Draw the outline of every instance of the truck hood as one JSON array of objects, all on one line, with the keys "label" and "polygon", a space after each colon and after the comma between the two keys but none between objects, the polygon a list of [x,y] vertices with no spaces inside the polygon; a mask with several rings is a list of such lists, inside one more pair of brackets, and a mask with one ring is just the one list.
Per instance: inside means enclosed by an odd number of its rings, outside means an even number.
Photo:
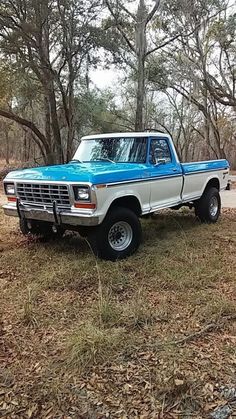
[{"label": "truck hood", "polygon": [[54,182],[52,181],[61,182],[88,182],[95,184],[113,182],[138,179],[142,177],[143,170],[148,168],[146,164],[130,163],[118,163],[102,162],[80,163],[75,162],[67,164],[23,169],[10,172],[6,177],[5,180],[23,181],[45,181]]}]

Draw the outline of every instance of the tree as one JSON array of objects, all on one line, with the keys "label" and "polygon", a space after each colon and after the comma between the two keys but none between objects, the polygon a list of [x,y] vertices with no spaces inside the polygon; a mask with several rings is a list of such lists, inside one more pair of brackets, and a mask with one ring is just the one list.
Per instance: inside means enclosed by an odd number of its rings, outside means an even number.
[{"label": "tree", "polygon": [[135,13],[132,12],[127,8],[122,0],[117,0],[114,4],[109,0],[104,0],[107,6],[113,19],[115,27],[116,27],[125,42],[126,46],[134,59],[128,62],[135,71],[137,80],[136,103],[135,128],[136,131],[142,131],[144,127],[143,109],[144,105],[145,89],[146,80],[147,76],[145,72],[147,62],[150,55],[161,48],[170,43],[180,35],[175,33],[166,38],[159,40],[158,44],[153,45],[151,39],[148,35],[148,28],[152,24],[157,12],[160,8],[160,0],[155,0],[153,7],[149,11],[144,0],[139,0],[138,8]]},{"label": "tree", "polygon": [[[220,3],[216,0],[211,2],[204,0],[200,0],[197,2],[190,2],[191,8],[186,6],[186,1],[178,2],[178,9],[175,1],[168,10],[168,14],[173,13],[173,17],[179,28],[182,24],[188,30],[191,35],[187,37],[182,35],[175,40],[174,44],[170,45],[162,51],[162,57],[153,59],[152,68],[150,72],[149,79],[157,85],[157,89],[163,89],[167,92],[172,88],[187,101],[196,106],[203,116],[204,122],[204,136],[209,148],[213,151],[215,156],[219,158],[225,158],[224,143],[221,133],[218,126],[219,106],[219,102],[224,104],[232,106],[233,102],[222,100],[223,90],[226,91],[226,86],[228,86],[229,92],[234,93],[234,81],[232,69],[224,73],[221,65],[217,68],[216,64],[218,55],[221,58],[223,53],[218,43],[216,49],[216,27],[221,19],[221,14],[228,10],[226,3]],[[212,74],[212,68],[216,69],[216,75]],[[230,89],[230,80],[231,79],[232,86]],[[232,94],[230,99],[233,100]],[[212,83],[216,83],[214,87]]]},{"label": "tree", "polygon": [[[82,1],[76,0],[56,0],[52,1],[46,0],[35,1],[27,0],[2,0],[0,7],[0,48],[5,57],[9,55],[19,71],[24,69],[25,75],[33,82],[37,81],[38,89],[43,99],[44,115],[44,127],[38,127],[34,122],[14,113],[12,109],[0,109],[0,115],[13,120],[31,130],[34,138],[41,150],[46,160],[62,162],[70,158],[74,132],[73,116],[74,112],[74,87],[84,60],[88,53],[95,45],[95,33],[96,29],[94,25],[100,6],[100,1],[86,0]],[[61,129],[65,124],[67,132],[66,138],[62,138]]]},{"label": "tree", "polygon": [[202,69],[205,83],[207,88],[216,101],[226,106],[233,107],[236,111],[236,69],[235,65],[236,49],[236,13],[228,15],[226,9],[224,12],[224,18],[220,15],[219,17],[209,29],[210,35],[215,42],[214,49],[214,64],[217,71],[213,75],[209,68],[209,64],[205,60],[201,46],[200,34],[199,33],[196,40],[198,50],[202,65]]}]

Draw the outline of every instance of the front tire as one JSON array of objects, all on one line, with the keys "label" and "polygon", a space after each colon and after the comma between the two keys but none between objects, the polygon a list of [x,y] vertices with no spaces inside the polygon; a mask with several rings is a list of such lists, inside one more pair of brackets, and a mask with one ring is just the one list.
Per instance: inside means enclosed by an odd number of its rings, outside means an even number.
[{"label": "front tire", "polygon": [[217,222],[221,212],[221,200],[219,192],[217,188],[213,187],[206,189],[202,196],[196,204],[195,207],[195,213],[198,218],[203,222],[208,223],[213,223]]},{"label": "front tire", "polygon": [[138,248],[141,242],[142,232],[140,221],[134,212],[127,208],[117,207],[109,211],[102,224],[95,228],[88,237],[88,240],[95,255],[103,259],[114,261],[118,259],[122,259],[127,257],[134,253]]}]

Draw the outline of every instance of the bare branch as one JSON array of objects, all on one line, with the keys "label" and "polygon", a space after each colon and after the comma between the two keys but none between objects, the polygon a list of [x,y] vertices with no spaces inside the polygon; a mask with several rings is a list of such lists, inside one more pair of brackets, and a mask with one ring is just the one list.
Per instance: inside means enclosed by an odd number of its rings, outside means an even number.
[{"label": "bare branch", "polygon": [[127,13],[134,21],[135,19],[135,15],[127,9],[124,5],[119,2],[118,3],[121,9]]},{"label": "bare branch", "polygon": [[148,24],[148,23],[153,17],[158,9],[160,5],[160,0],[156,0],[154,7],[152,9],[148,15],[146,20],[146,24]]},{"label": "bare branch", "polygon": [[[188,37],[195,33],[202,25],[203,22],[199,22],[191,31],[185,34],[182,31],[163,43],[148,51],[147,50],[146,56],[147,56],[160,49],[164,48],[164,47],[172,42],[182,36],[184,38]],[[210,16],[206,19],[205,23],[207,23],[221,12],[227,9],[225,8],[218,11],[214,14]]]},{"label": "bare branch", "polygon": [[132,52],[136,53],[135,47],[132,44],[123,30],[120,24],[119,23],[117,15],[114,12],[111,5],[110,4],[108,0],[105,0],[105,2],[110,12],[116,23],[117,28],[123,37],[129,47],[132,51]]},{"label": "bare branch", "polygon": [[45,145],[47,142],[47,140],[43,133],[39,130],[33,122],[25,119],[15,114],[10,111],[5,111],[7,110],[0,109],[0,116],[4,117],[10,120],[17,122],[17,123],[30,129],[37,137],[41,142],[41,143]]},{"label": "bare branch", "polygon": [[[166,126],[165,124],[158,122],[160,121],[156,119],[155,122],[155,123],[159,125],[166,130],[166,131],[172,138],[172,133],[170,131]],[[149,128],[145,127],[145,130],[149,129]],[[150,126],[150,132],[152,129]],[[155,130],[154,128],[153,130]]]},{"label": "bare branch", "polygon": [[152,49],[148,51],[147,50],[146,57],[156,51],[163,48],[164,47],[172,42],[176,39],[180,37],[181,35],[181,33],[178,34],[164,42],[164,43],[159,45]]}]

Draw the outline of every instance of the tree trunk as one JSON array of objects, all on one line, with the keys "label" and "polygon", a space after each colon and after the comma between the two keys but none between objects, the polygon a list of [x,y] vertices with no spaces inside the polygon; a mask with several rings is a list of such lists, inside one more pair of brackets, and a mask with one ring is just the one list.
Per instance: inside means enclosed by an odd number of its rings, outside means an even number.
[{"label": "tree trunk", "polygon": [[66,160],[67,162],[71,160],[73,152],[73,143],[75,130],[74,125],[74,117],[73,110],[70,117],[70,123],[68,127],[67,143],[67,147]]},{"label": "tree trunk", "polygon": [[9,152],[9,131],[7,126],[6,129],[5,133],[6,149],[6,156],[5,161],[6,159],[6,164],[9,165],[9,158],[10,160]]},{"label": "tree trunk", "polygon": [[145,91],[145,68],[146,46],[147,41],[146,38],[147,10],[145,5],[144,0],[140,0],[137,13],[136,34],[136,43],[137,65],[138,65],[137,72],[137,76],[138,82],[136,100],[136,106],[135,127],[135,131],[143,131],[144,127],[143,114],[144,101]]},{"label": "tree trunk", "polygon": [[47,161],[45,163],[51,164],[54,163],[54,152],[51,135],[51,125],[50,110],[50,106],[48,98],[46,94],[44,94],[44,107],[45,127],[45,136],[47,141],[48,147],[49,145],[50,152],[46,157]]},{"label": "tree trunk", "polygon": [[54,84],[53,81],[50,81],[50,84],[48,93],[48,97],[50,105],[51,126],[55,145],[56,153],[56,158],[55,160],[59,163],[64,163],[64,157],[62,145],[61,140],[61,136],[60,129],[58,121],[57,109],[56,102],[55,92],[53,84]]},{"label": "tree trunk", "polygon": [[145,85],[145,64],[144,60],[142,56],[138,57],[138,84],[137,88],[136,105],[135,127],[135,131],[143,131],[144,127],[143,120],[143,109],[144,105]]},{"label": "tree trunk", "polygon": [[[54,147],[55,147],[55,156],[51,156],[50,160],[59,163],[64,163],[64,157],[59,124],[57,109],[57,105],[55,87],[54,78],[55,80],[55,75],[52,70],[50,59],[50,25],[49,21],[50,9],[50,2],[47,0],[43,2],[35,2],[35,7],[37,27],[39,30],[37,38],[40,62],[42,71],[41,72],[41,81],[44,87],[45,120],[45,132],[48,145],[51,155]],[[53,135],[54,145],[52,142],[51,133]]]},{"label": "tree trunk", "polygon": [[23,148],[23,161],[26,162],[27,160],[27,132],[25,129],[24,133]]},{"label": "tree trunk", "polygon": [[69,62],[69,74],[68,95],[68,111],[67,116],[68,132],[67,137],[66,156],[66,160],[67,162],[71,160],[73,151],[72,149],[74,137],[75,130],[74,121],[74,75],[73,66],[71,60]]}]

